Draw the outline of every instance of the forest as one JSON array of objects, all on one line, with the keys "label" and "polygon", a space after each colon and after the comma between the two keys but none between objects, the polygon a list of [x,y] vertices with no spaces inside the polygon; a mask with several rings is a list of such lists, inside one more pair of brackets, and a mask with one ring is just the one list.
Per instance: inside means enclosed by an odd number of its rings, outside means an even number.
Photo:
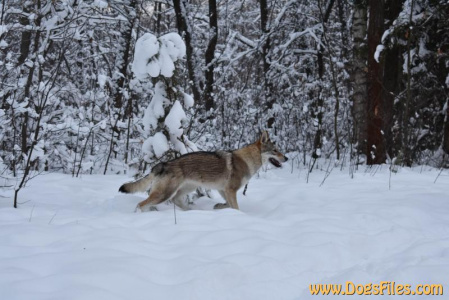
[{"label": "forest", "polygon": [[449,0],[0,0],[0,300],[146,300],[150,299],[223,300],[306,300],[369,295],[391,300],[406,294],[410,299],[437,299],[449,283]]},{"label": "forest", "polygon": [[15,189],[15,197],[28,180],[43,172],[57,172],[71,174],[122,174],[131,168],[145,172],[155,164],[195,150],[235,149],[255,140],[266,129],[283,152],[290,153],[294,163],[312,171],[320,160],[330,160],[337,166],[350,166],[387,164],[405,166],[427,165],[439,168],[449,168],[449,1],[445,0],[207,0],[159,0],[0,0],[0,186]]}]

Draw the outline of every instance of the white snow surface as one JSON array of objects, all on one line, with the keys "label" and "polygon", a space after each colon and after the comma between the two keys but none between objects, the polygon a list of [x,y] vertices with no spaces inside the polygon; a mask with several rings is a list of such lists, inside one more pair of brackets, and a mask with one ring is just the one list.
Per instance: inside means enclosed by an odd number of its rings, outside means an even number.
[{"label": "white snow surface", "polygon": [[[284,163],[284,168],[262,172],[250,181],[246,197],[238,192],[240,211],[231,209],[213,210],[213,204],[223,201],[214,193],[214,199],[198,198],[190,211],[177,211],[175,225],[173,205],[161,204],[157,212],[133,213],[136,204],[145,198],[144,194],[130,195],[117,193],[119,186],[131,178],[123,175],[86,175],[81,178],[58,174],[46,174],[35,177],[21,193],[19,209],[12,208],[12,191],[0,191],[0,283],[1,299],[13,300],[70,299],[91,300],[142,299],[233,299],[237,300],[290,299],[333,299],[333,296],[310,296],[309,284],[354,282],[362,284],[389,281],[405,284],[449,284],[449,173],[445,170],[434,184],[439,171],[427,168],[403,169],[391,176],[390,190],[388,166],[365,171],[360,169],[351,180],[348,170],[334,170],[322,185],[325,173],[315,169],[306,184],[306,170],[296,170],[292,173],[289,165]],[[406,299],[443,298],[435,296],[410,296]],[[403,299],[396,296],[371,296],[376,299]],[[361,296],[345,297],[351,300]]]}]

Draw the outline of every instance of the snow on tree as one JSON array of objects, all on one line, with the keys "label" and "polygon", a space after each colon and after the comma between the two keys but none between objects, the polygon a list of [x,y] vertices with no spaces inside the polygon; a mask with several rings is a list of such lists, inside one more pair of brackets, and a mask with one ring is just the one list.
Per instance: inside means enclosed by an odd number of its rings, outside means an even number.
[{"label": "snow on tree", "polygon": [[[269,120],[273,120],[272,136],[282,150],[300,153],[297,160],[305,164],[312,153],[323,158],[331,158],[340,151],[344,161],[363,162],[366,156],[367,114],[366,102],[368,59],[366,38],[367,18],[373,11],[365,1],[244,1],[155,1],[127,0],[57,1],[22,1],[0,1],[0,123],[0,176],[32,178],[37,172],[56,171],[75,174],[107,172],[115,174],[142,163],[142,155],[148,161],[167,159],[197,148],[185,136],[206,150],[238,148],[256,138],[259,129],[266,128]],[[449,151],[449,111],[448,107],[449,69],[449,8],[447,1],[405,0],[384,2],[385,29],[373,55],[386,67],[380,79],[385,106],[378,114],[384,118],[381,132],[389,159],[403,157],[402,162],[407,165],[417,164],[446,165]],[[211,114],[205,115],[206,99],[210,96],[214,107]],[[186,131],[186,118],[190,122]]]},{"label": "snow on tree", "polygon": [[182,97],[185,109],[193,106],[193,98],[173,85],[174,80],[171,80],[175,73],[175,63],[186,55],[186,47],[181,37],[176,33],[168,33],[158,38],[150,33],[146,33],[136,41],[136,45],[134,58],[132,69],[137,79],[141,81],[149,80],[151,78],[157,78],[158,82],[154,85],[153,95],[142,119],[145,134],[147,137],[143,144],[142,149],[145,161],[149,162],[155,159],[159,159],[164,156],[172,152],[184,154],[190,151],[197,149],[195,145],[187,139],[184,133],[183,125],[187,119],[187,117],[181,102],[176,99]]},{"label": "snow on tree", "polygon": [[152,77],[157,77],[161,75],[168,78],[172,77],[175,69],[175,62],[186,55],[186,47],[181,37],[176,33],[168,33],[158,38],[150,33],[145,33],[136,43],[135,55],[132,67],[132,69],[138,79],[146,79],[149,74]]}]

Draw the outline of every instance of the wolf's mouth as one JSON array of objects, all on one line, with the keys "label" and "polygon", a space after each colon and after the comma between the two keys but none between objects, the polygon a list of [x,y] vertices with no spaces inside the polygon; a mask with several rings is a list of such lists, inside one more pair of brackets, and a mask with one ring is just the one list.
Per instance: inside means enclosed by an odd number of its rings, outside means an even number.
[{"label": "wolf's mouth", "polygon": [[273,158],[269,158],[269,162],[276,167],[279,168],[282,166],[280,162],[277,160]]}]

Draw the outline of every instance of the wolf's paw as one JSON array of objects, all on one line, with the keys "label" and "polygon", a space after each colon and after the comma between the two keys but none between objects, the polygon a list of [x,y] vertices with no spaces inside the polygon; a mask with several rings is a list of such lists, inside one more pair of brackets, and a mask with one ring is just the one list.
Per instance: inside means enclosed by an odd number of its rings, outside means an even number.
[{"label": "wolf's paw", "polygon": [[135,212],[135,213],[140,212],[159,211],[158,210],[156,206],[148,205],[144,205],[142,206],[138,204],[136,207]]},{"label": "wolf's paw", "polygon": [[214,205],[214,209],[218,209],[229,208],[229,204],[227,203],[218,203]]}]

